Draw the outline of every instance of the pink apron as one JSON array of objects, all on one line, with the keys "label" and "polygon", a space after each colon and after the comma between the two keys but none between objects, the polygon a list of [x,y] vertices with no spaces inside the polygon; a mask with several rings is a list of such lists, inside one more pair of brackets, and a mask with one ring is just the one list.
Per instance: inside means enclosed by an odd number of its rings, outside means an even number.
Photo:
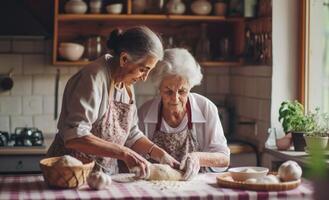
[{"label": "pink apron", "polygon": [[[113,100],[113,91],[117,92],[114,88],[114,84],[112,81],[109,91],[109,102],[107,110],[101,119],[96,121],[92,126],[91,133],[98,137],[110,142],[122,145],[126,142],[130,129],[133,116],[133,112],[134,106],[132,101],[129,104]],[[63,139],[61,138],[59,134],[56,134],[55,140],[54,140],[47,153],[47,157],[55,156],[70,155],[75,157],[83,161],[89,161],[94,160],[96,161],[95,170],[100,170],[101,167],[105,173],[112,174],[118,173],[117,159],[112,158],[108,157],[97,157],[93,155],[88,155],[78,151],[70,149],[65,148]],[[131,99],[131,91],[129,86],[125,86],[129,94]]]},{"label": "pink apron", "polygon": [[199,145],[193,133],[193,131],[191,119],[191,109],[189,99],[186,105],[186,107],[188,118],[188,128],[179,133],[165,133],[160,131],[161,124],[162,118],[162,108],[163,106],[161,101],[160,106],[158,117],[157,126],[156,124],[156,129],[153,135],[152,141],[163,149],[172,156],[178,161],[182,161],[180,160],[187,154],[191,152],[198,151],[199,149]]}]

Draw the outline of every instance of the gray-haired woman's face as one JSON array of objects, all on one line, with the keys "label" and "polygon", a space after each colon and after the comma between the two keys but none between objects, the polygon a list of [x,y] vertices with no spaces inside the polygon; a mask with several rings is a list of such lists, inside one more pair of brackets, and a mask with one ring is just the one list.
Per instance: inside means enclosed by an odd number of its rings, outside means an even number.
[{"label": "gray-haired woman's face", "polygon": [[123,79],[123,82],[127,84],[133,84],[138,81],[144,81],[146,80],[148,76],[150,71],[155,67],[158,60],[155,56],[151,55],[147,55],[141,62],[137,63],[132,62],[128,61],[123,64],[122,70],[123,70],[125,75]]},{"label": "gray-haired woman's face", "polygon": [[180,111],[185,109],[188,98],[188,96],[190,89],[190,87],[187,80],[184,78],[180,76],[174,75],[169,75],[164,77],[161,83],[160,88],[160,94],[162,98],[164,109],[169,109],[172,111]]}]

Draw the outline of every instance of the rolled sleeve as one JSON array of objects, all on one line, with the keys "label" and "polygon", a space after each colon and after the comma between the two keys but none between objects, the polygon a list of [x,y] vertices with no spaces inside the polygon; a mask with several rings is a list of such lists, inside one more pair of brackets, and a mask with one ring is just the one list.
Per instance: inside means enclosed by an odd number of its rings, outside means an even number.
[{"label": "rolled sleeve", "polygon": [[211,152],[216,152],[221,153],[229,157],[230,155],[230,151],[227,145],[227,143],[220,120],[218,114],[217,108],[214,104],[209,104],[208,109],[206,113],[208,113],[207,118],[206,132],[209,136],[208,144],[206,147],[206,151]]},{"label": "rolled sleeve", "polygon": [[99,110],[101,99],[101,89],[100,87],[102,84],[99,76],[82,70],[71,79],[68,83],[65,90],[64,94],[64,98],[62,114],[64,115],[62,121],[59,126],[61,136],[65,142],[71,139],[84,136],[91,134],[92,125],[97,119],[99,114]]}]

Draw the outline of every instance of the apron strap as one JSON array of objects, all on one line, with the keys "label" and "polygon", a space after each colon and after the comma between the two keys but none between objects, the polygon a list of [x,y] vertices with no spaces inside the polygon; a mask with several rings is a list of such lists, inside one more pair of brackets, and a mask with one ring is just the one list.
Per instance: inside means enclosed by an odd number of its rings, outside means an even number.
[{"label": "apron strap", "polygon": [[[191,107],[189,99],[188,100],[186,104],[186,110],[188,117],[188,129],[191,130],[192,130],[192,124],[191,120],[192,118]],[[162,114],[163,104],[161,100],[158,113],[158,118],[156,126],[156,131],[159,131],[161,127],[162,118]]]}]

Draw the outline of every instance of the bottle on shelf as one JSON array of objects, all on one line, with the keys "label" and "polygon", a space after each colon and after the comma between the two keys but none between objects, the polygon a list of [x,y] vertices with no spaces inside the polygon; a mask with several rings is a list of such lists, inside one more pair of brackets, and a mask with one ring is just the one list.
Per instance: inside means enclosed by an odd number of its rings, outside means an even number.
[{"label": "bottle on shelf", "polygon": [[210,58],[210,42],[207,36],[207,24],[202,24],[201,27],[201,35],[197,43],[195,53],[196,59],[199,61],[208,61]]}]

